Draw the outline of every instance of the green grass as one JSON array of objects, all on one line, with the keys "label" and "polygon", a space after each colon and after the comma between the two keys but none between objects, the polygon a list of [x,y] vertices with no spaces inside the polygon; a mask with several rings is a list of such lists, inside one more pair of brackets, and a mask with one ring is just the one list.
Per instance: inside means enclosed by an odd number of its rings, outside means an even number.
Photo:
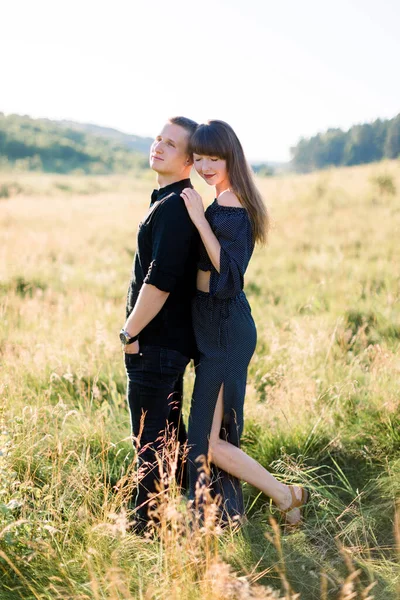
[{"label": "green grass", "polygon": [[[115,177],[70,177],[3,174],[0,182],[14,192],[2,196],[0,210],[0,599],[174,599],[273,598],[272,590],[286,598],[310,599],[368,597],[367,588],[376,600],[396,600],[400,590],[400,528],[396,510],[400,494],[400,275],[399,163],[385,163],[308,175],[266,179],[259,182],[274,221],[269,247],[257,250],[247,272],[246,289],[258,330],[258,345],[249,369],[243,448],[282,480],[303,483],[313,492],[303,528],[294,535],[279,537],[270,518],[280,519],[267,498],[246,483],[244,487],[248,521],[239,531],[190,530],[183,501],[172,493],[162,507],[163,528],[159,537],[145,540],[129,529],[129,499],[135,484],[134,460],[125,395],[125,375],[116,333],[124,317],[124,301],[135,245],[135,228],[146,208],[153,181]],[[194,374],[191,367],[186,376],[185,403],[187,417]],[[210,191],[196,181],[207,202],[212,199]]]}]

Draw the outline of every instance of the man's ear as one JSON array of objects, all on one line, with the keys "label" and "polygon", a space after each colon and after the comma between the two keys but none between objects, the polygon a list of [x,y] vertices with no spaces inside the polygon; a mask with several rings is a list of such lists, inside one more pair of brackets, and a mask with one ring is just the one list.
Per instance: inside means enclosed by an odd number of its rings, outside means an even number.
[{"label": "man's ear", "polygon": [[189,165],[193,165],[193,158],[190,156],[188,156],[185,162],[185,164],[189,166]]}]

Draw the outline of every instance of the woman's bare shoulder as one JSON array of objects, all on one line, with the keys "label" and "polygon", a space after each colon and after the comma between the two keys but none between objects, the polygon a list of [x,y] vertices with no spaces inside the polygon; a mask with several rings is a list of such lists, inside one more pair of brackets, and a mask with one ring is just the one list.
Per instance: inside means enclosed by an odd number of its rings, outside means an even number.
[{"label": "woman's bare shoulder", "polygon": [[237,196],[232,191],[228,190],[226,190],[219,195],[217,199],[218,204],[222,206],[238,207],[242,207],[242,205],[239,200]]}]

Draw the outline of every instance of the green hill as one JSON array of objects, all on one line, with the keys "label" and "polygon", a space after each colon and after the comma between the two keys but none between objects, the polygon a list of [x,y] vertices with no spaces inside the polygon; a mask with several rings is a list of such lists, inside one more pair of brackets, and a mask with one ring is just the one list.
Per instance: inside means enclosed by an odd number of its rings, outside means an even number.
[{"label": "green hill", "polygon": [[150,145],[149,139],[126,135],[116,131],[92,125],[86,125],[69,122],[54,122],[47,119],[33,119],[27,116],[13,115],[6,116],[0,112],[0,168],[17,168],[23,170],[28,170],[63,173],[80,173],[103,174],[123,172],[137,172],[148,168],[148,149]]},{"label": "green hill", "polygon": [[102,126],[90,123],[81,123],[73,121],[62,120],[52,122],[65,128],[86,132],[92,135],[103,137],[110,139],[122,146],[125,146],[130,149],[148,155],[149,150],[153,140],[153,138],[134,135],[125,133],[116,129]]}]

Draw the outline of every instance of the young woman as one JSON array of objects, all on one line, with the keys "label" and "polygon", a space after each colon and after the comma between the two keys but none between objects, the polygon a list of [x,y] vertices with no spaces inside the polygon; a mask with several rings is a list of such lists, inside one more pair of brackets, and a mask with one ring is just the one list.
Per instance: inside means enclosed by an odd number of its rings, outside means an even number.
[{"label": "young woman", "polygon": [[198,230],[202,241],[198,265],[197,290],[192,309],[194,331],[200,355],[198,362],[189,422],[189,498],[198,501],[202,483],[207,482],[207,472],[211,472],[211,491],[220,494],[224,518],[243,516],[244,508],[240,480],[247,481],[268,495],[286,516],[286,522],[294,526],[301,521],[300,507],[306,503],[309,494],[303,487],[286,485],[278,481],[264,468],[240,449],[240,440],[243,429],[243,409],[248,365],[256,347],[256,330],[249,304],[243,291],[243,278],[256,242],[264,243],[267,237],[268,216],[260,194],[255,185],[240,142],[231,127],[223,121],[213,120],[198,126],[191,140],[195,168],[200,176],[216,189],[216,198],[204,213],[202,198],[195,190],[187,188],[181,193],[190,217]]}]

